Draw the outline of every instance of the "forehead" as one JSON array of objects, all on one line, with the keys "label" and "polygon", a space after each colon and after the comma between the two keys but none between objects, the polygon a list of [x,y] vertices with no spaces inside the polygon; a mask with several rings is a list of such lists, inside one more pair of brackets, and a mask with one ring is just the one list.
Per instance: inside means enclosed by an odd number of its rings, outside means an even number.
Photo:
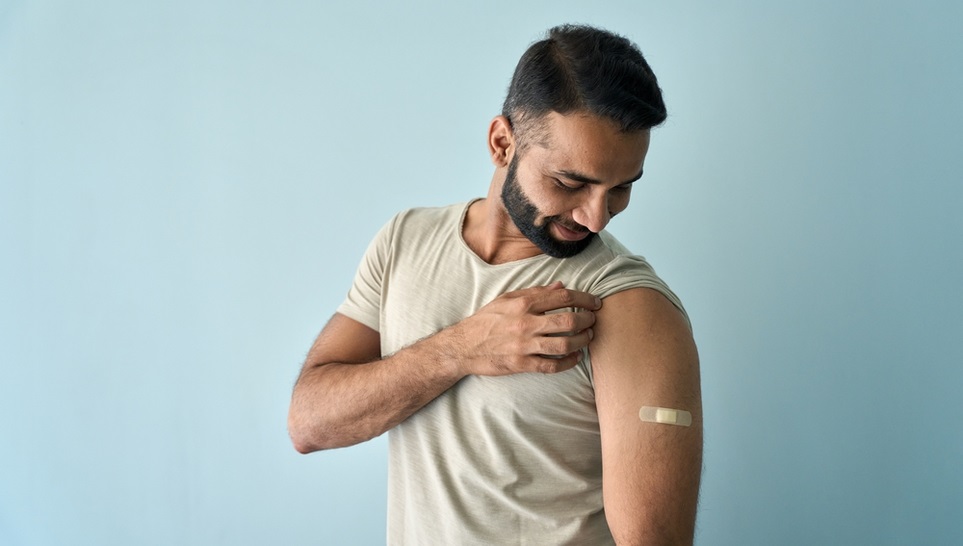
[{"label": "forehead", "polygon": [[543,168],[579,172],[604,182],[620,183],[635,178],[642,170],[650,139],[650,130],[623,133],[614,121],[589,114],[581,113],[561,114],[552,111],[540,120],[539,135],[526,154],[541,162]]}]

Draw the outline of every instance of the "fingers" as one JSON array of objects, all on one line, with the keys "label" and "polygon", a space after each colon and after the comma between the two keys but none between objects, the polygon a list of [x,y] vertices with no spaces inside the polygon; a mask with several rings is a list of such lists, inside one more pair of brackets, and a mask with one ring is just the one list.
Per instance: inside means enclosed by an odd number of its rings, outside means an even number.
[{"label": "fingers", "polygon": [[534,342],[535,346],[534,353],[540,355],[568,355],[576,352],[589,345],[594,336],[594,331],[591,329],[587,329],[578,333],[572,335],[558,336],[547,336],[535,338]]},{"label": "fingers", "polygon": [[582,351],[576,351],[561,357],[551,357],[547,356],[539,357],[537,362],[535,371],[539,373],[551,374],[563,372],[575,367],[582,359]]},{"label": "fingers", "polygon": [[530,310],[535,313],[543,313],[555,310],[569,308],[580,308],[592,311],[597,310],[601,307],[601,301],[598,297],[586,292],[568,289],[564,288],[561,282],[557,281],[547,286],[538,288],[531,294]]},{"label": "fingers", "polygon": [[591,311],[578,311],[574,312],[566,312],[554,313],[538,317],[539,323],[534,332],[539,335],[567,335],[582,331],[589,328],[595,324],[595,313]]}]

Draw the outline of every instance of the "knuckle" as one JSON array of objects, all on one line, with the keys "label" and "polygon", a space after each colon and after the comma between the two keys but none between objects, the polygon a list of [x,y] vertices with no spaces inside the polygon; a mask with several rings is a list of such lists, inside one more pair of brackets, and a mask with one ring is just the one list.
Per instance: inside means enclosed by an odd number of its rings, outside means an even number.
[{"label": "knuckle", "polygon": [[570,355],[567,356],[549,360],[544,364],[543,373],[551,374],[558,373],[568,370],[574,367],[578,362],[577,358]]},{"label": "knuckle", "polygon": [[508,330],[511,334],[518,335],[522,335],[528,331],[528,327],[527,322],[523,319],[515,319],[517,320],[512,320],[507,323]]},{"label": "knuckle", "polygon": [[558,355],[565,355],[572,351],[569,350],[570,337],[556,337],[551,339],[544,344],[545,354]]},{"label": "knuckle", "polygon": [[579,345],[575,337],[566,337],[561,339],[561,341],[558,354],[562,354],[566,355],[569,354],[577,349]]},{"label": "knuckle", "polygon": [[585,319],[583,315],[579,313],[572,313],[568,331],[573,333],[573,334],[585,329],[586,328]]},{"label": "knuckle", "polygon": [[574,291],[566,289],[559,289],[558,292],[559,296],[558,296],[560,305],[564,307],[568,307],[573,306],[576,301],[576,294]]},{"label": "knuckle", "polygon": [[560,361],[546,358],[543,358],[538,367],[539,371],[543,373],[550,374],[556,373],[559,369],[559,362]]},{"label": "knuckle", "polygon": [[575,328],[575,317],[570,313],[558,313],[551,315],[551,326],[557,331],[573,331]]},{"label": "knuckle", "polygon": [[553,342],[554,338],[549,338],[541,337],[535,340],[535,353],[539,355],[548,355],[553,354]]},{"label": "knuckle", "polygon": [[512,300],[512,306],[515,313],[522,314],[530,312],[534,304],[534,298],[529,295],[524,295],[526,296],[521,296]]},{"label": "knuckle", "polygon": [[565,329],[565,331],[575,332],[575,331],[579,330],[579,316],[574,313],[567,313],[563,315],[563,323],[562,325]]}]

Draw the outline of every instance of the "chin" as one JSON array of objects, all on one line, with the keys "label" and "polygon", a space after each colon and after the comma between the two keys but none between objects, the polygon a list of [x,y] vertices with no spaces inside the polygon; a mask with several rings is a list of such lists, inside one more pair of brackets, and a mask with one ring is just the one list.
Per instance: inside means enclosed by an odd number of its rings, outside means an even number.
[{"label": "chin", "polygon": [[572,257],[582,252],[590,245],[596,234],[591,233],[581,240],[575,241],[562,241],[554,238],[546,232],[542,232],[545,237],[540,237],[536,240],[529,236],[529,238],[542,252],[551,257],[560,259]]}]

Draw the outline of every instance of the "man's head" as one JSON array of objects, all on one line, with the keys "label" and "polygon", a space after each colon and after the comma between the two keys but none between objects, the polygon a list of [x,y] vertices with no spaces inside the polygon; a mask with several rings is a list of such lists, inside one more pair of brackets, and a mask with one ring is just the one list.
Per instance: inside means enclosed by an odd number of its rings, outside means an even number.
[{"label": "man's head", "polygon": [[628,40],[603,30],[581,26],[562,26],[551,29],[546,39],[532,45],[523,55],[515,71],[501,117],[495,119],[490,130],[490,143],[496,164],[506,169],[501,191],[502,204],[518,230],[544,253],[562,258],[578,254],[590,244],[594,234],[604,228],[609,219],[627,206],[631,184],[640,177],[649,142],[649,129],[665,121],[666,113],[657,80],[638,49]]}]

